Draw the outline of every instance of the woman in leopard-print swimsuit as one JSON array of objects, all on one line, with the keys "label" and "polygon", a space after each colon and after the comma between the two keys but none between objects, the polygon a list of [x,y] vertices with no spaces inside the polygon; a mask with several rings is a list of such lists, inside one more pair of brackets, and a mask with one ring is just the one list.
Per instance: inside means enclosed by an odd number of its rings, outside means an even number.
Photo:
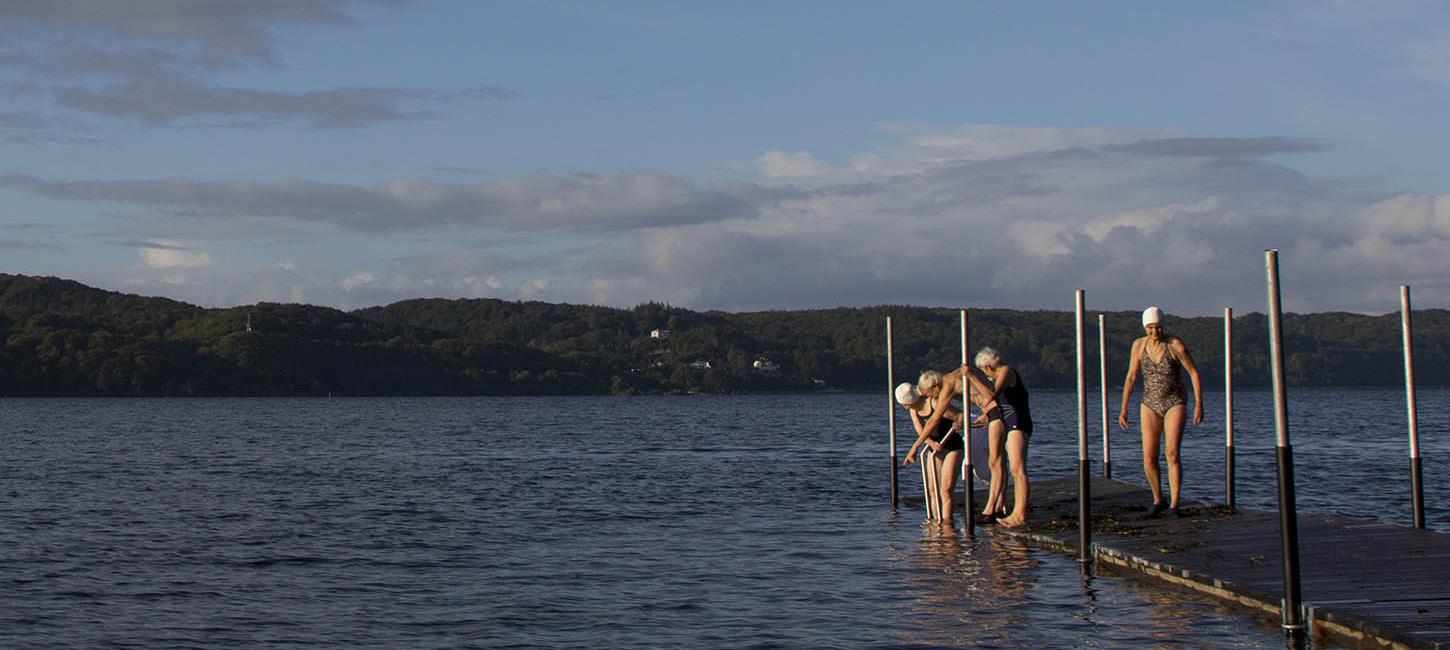
[{"label": "woman in leopard-print swimsuit", "polygon": [[[1119,415],[1119,426],[1127,431],[1129,424],[1127,410],[1131,395],[1140,373],[1143,378],[1144,387],[1140,415],[1144,469],[1154,500],[1148,511],[1148,517],[1156,517],[1167,507],[1174,516],[1180,516],[1179,503],[1182,481],[1179,453],[1186,416],[1186,395],[1179,368],[1187,370],[1194,392],[1193,424],[1202,423],[1204,408],[1199,374],[1190,353],[1179,338],[1165,334],[1161,325],[1162,311],[1157,307],[1150,307],[1143,312],[1142,320],[1146,335],[1136,340],[1133,345]],[[1163,503],[1158,460],[1159,447],[1164,441],[1172,503]]]}]

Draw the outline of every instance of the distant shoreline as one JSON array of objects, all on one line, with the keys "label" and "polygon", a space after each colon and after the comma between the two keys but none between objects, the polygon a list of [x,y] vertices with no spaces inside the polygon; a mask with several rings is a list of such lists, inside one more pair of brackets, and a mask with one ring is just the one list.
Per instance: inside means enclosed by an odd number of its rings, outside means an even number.
[{"label": "distant shoreline", "polygon": [[[912,381],[922,369],[948,370],[961,364],[959,313],[956,309],[896,306],[735,313],[694,311],[650,302],[630,309],[489,299],[419,299],[348,312],[307,305],[268,303],[212,310],[174,301],[99,290],[70,280],[0,274],[0,394],[35,396],[398,396],[805,393],[827,390],[875,392],[887,383],[886,318],[894,319],[893,364],[897,381]],[[1288,386],[1399,386],[1404,377],[1399,315],[1368,316],[1334,312],[1285,316],[1285,367]],[[971,346],[993,346],[1035,389],[1072,388],[1077,380],[1073,316],[1066,311],[972,310]],[[1450,385],[1450,310],[1416,311],[1416,377],[1422,386]],[[1246,390],[1269,386],[1266,320],[1252,312],[1233,319],[1233,385]],[[1216,317],[1174,318],[1163,321],[1191,349],[1206,388],[1223,385],[1223,321]],[[1108,377],[1123,378],[1128,347],[1141,333],[1137,312],[1093,313],[1104,317]],[[1090,379],[1099,374],[1098,346],[1090,344],[1086,361]]]}]

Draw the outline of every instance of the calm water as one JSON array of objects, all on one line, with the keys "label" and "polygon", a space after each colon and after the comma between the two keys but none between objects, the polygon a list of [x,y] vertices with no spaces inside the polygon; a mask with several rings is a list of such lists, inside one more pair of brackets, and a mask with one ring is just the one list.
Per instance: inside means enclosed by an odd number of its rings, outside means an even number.
[{"label": "calm water", "polygon": [[[775,647],[1077,646],[1103,647],[1283,647],[1278,630],[1239,610],[1109,573],[1084,581],[1072,559],[988,534],[973,539],[923,524],[920,511],[888,509],[884,395],[825,394],[794,396],[611,398],[0,400],[5,444],[0,471],[0,647],[152,648]],[[1404,522],[1410,517],[1402,393],[1394,391],[1297,391],[1290,394],[1301,509]],[[1273,508],[1273,437],[1267,393],[1241,393],[1237,400],[1241,505]],[[1032,462],[1035,478],[1071,475],[1076,465],[1074,394],[1039,392]],[[1447,393],[1422,392],[1420,410],[1431,526],[1450,531],[1446,471]],[[1185,454],[1189,498],[1222,498],[1222,399],[1209,394],[1209,422],[1191,431]],[[1115,429],[1115,475],[1139,482],[1136,436]],[[903,472],[903,494],[919,493],[914,474]],[[1100,457],[1100,431],[1093,417],[1094,457]]]}]

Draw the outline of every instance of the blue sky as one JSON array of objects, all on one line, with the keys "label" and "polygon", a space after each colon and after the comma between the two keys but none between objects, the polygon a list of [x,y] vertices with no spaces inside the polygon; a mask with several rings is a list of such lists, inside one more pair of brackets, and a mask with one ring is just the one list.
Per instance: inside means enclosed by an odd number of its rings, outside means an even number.
[{"label": "blue sky", "polygon": [[1090,309],[1135,309],[1151,303],[1183,315],[1264,309],[1263,249],[1280,248],[1286,307],[1296,311],[1395,311],[1400,283],[1413,286],[1417,307],[1450,307],[1450,9],[1435,2],[1196,3],[520,2],[341,0],[8,0],[0,8],[0,218],[0,272],[66,277],[104,288],[219,307],[275,300],[354,308],[418,297],[489,297],[628,306],[652,300],[698,309],[757,310],[876,304],[1071,309],[1073,289],[1086,288]]}]

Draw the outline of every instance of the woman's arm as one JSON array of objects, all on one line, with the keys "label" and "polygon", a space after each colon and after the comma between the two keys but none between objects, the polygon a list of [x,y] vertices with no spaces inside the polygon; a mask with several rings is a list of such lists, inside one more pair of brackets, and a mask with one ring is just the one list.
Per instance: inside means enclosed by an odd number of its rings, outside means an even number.
[{"label": "woman's arm", "polygon": [[[935,407],[931,417],[924,426],[928,431],[933,430],[944,414],[945,409],[949,407],[950,401],[961,389],[961,381],[964,374],[966,376],[970,389],[964,397],[964,403],[977,401],[972,399],[973,395],[981,396],[985,395],[989,396],[993,394],[990,388],[973,372],[966,366],[961,366],[948,375],[944,375],[941,390],[935,401]],[[988,398],[977,405],[985,412],[997,406],[995,399]]]},{"label": "woman's arm", "polygon": [[967,372],[970,384],[973,390],[972,395],[973,397],[971,401],[979,407],[984,413],[999,406],[995,399],[997,392],[994,387],[989,385],[981,379],[976,369],[972,369]]},{"label": "woman's arm", "polygon": [[913,409],[908,409],[910,414],[911,420],[918,435],[908,452],[903,463],[908,465],[913,463],[915,459],[915,455],[920,447],[927,438],[926,432],[930,430],[924,427],[920,415]]},{"label": "woman's arm", "polygon": [[1007,386],[1008,375],[1011,371],[1010,365],[1002,364],[995,369],[991,378],[993,381],[993,388],[990,394],[990,398],[995,400]]},{"label": "woman's arm", "polygon": [[1140,373],[1141,354],[1145,338],[1138,338],[1132,345],[1129,364],[1126,377],[1125,377],[1118,421],[1121,428],[1127,430],[1129,425],[1127,410],[1132,393]]},{"label": "woman's arm", "polygon": [[1193,388],[1195,404],[1193,419],[1193,424],[1197,425],[1201,423],[1203,419],[1204,408],[1200,378],[1196,365],[1184,343],[1179,339],[1175,337],[1172,342],[1171,348],[1183,366],[1188,372]]}]

